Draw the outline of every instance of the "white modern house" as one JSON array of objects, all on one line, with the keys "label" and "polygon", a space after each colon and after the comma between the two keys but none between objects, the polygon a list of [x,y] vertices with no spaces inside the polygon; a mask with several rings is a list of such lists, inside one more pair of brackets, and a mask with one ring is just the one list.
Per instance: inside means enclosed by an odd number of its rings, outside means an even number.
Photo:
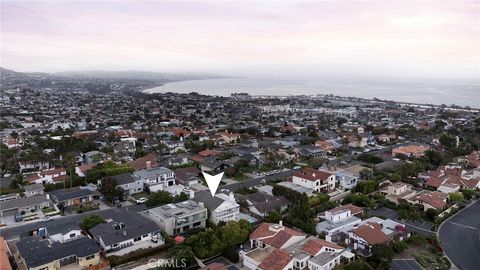
[{"label": "white modern house", "polygon": [[207,213],[207,209],[194,201],[190,200],[173,204],[169,204],[145,210],[142,214],[157,224],[161,230],[165,232],[169,235],[174,235],[183,233],[191,229],[202,228],[206,227]]},{"label": "white modern house", "polygon": [[292,175],[292,180],[293,184],[307,188],[316,192],[327,192],[331,190],[335,189],[336,175],[329,172],[322,171],[310,168],[304,168],[300,171],[296,172]]},{"label": "white modern house", "polygon": [[142,180],[145,186],[149,188],[150,192],[156,192],[164,189],[170,186],[175,185],[175,175],[174,171],[164,167],[155,167],[157,168],[152,168],[139,171],[133,173],[134,175]]},{"label": "white modern house", "polygon": [[224,222],[233,221],[238,221],[240,218],[240,207],[238,203],[236,203],[233,192],[229,194],[219,193],[212,197],[209,191],[201,191],[194,194],[193,200],[206,207],[209,211],[209,219],[212,223],[217,224],[222,221]]}]

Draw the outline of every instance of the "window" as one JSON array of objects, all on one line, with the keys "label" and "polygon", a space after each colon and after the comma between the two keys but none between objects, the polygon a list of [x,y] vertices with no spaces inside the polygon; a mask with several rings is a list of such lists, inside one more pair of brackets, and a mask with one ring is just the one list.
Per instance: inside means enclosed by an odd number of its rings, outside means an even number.
[{"label": "window", "polygon": [[148,234],[146,234],[141,237],[145,238],[148,237]]},{"label": "window", "polygon": [[71,238],[72,238],[76,237],[76,233],[73,233],[68,236]]},{"label": "window", "polygon": [[96,255],[90,255],[86,257],[85,256],[85,260],[90,260],[96,257],[94,256]]},{"label": "window", "polygon": [[134,240],[134,242],[140,241],[141,239],[141,237],[135,237]]}]

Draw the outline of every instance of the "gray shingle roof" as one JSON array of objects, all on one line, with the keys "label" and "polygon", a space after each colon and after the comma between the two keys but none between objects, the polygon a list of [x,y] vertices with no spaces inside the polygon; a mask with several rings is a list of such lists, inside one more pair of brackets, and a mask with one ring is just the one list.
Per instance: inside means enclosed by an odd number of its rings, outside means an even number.
[{"label": "gray shingle roof", "polygon": [[47,199],[46,195],[34,195],[36,196],[27,197],[1,202],[0,203],[0,211],[3,211],[11,209],[20,208],[22,207],[34,205],[46,202],[51,202],[49,201],[51,200]]},{"label": "gray shingle roof", "polygon": [[18,242],[16,244],[18,251],[25,260],[28,267],[31,268],[37,267],[53,261],[73,255],[80,257],[84,257],[98,253],[101,249],[99,245],[92,239],[85,237],[63,243],[56,242],[52,243],[48,240],[44,239],[37,235],[31,236],[22,239]]},{"label": "gray shingle roof", "polygon": [[[159,231],[159,227],[152,221],[136,212],[123,209],[114,209],[116,210],[106,213],[102,213],[102,216],[106,219],[112,220],[112,222],[120,223],[121,222],[125,224],[125,228],[117,230],[113,228],[112,224],[102,223],[90,229],[89,231],[93,236],[101,238],[105,245],[110,245],[150,233]],[[124,237],[124,230],[126,234]]]},{"label": "gray shingle roof", "polygon": [[211,211],[215,210],[216,208],[224,202],[225,201],[215,196],[212,197],[210,192],[208,191],[201,191],[195,193],[193,200],[198,203],[202,202],[203,203],[205,207]]}]

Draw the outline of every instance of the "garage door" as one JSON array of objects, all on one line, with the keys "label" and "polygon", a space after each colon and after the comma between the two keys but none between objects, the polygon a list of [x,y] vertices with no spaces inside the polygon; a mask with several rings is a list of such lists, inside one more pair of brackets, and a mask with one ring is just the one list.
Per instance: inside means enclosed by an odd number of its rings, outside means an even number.
[{"label": "garage door", "polygon": [[19,209],[10,209],[12,210],[8,210],[2,211],[2,216],[12,216],[16,214],[18,210]]}]

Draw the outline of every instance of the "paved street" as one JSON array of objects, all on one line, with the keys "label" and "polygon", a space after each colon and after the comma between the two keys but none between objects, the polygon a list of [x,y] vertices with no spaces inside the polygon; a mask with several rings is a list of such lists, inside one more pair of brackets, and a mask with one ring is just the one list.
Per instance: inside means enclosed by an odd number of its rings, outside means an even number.
[{"label": "paved street", "polygon": [[[286,171],[283,171],[273,175],[256,178],[237,182],[232,184],[228,184],[220,187],[219,189],[227,189],[231,191],[235,191],[243,187],[252,187],[256,186],[261,185],[260,181],[264,179],[269,180],[281,179],[284,180],[290,176],[291,176],[294,170],[290,170]],[[35,222],[19,225],[12,227],[8,227],[0,228],[0,235],[6,238],[7,240],[16,239],[23,235],[27,234],[31,231],[46,225],[41,223]],[[88,212],[80,214],[69,215],[61,217],[58,217],[53,220],[48,222],[48,226],[49,225],[59,224],[69,222],[73,220],[80,222],[84,216],[100,213],[107,211],[114,211],[114,209],[107,209],[105,210],[100,210]],[[123,207],[135,211],[141,211],[145,209],[145,205],[133,205],[131,206]]]},{"label": "paved street", "polygon": [[[19,238],[21,236],[26,235],[31,231],[42,227],[60,224],[68,222],[73,221],[81,222],[84,216],[96,214],[100,214],[109,211],[116,211],[116,207],[111,209],[92,211],[79,214],[59,217],[47,223],[38,223],[40,222],[29,223],[13,227],[6,227],[0,228],[0,235],[6,238],[7,240],[11,240]],[[132,205],[124,208],[135,211],[141,211],[145,209],[145,205]]]},{"label": "paved street", "polygon": [[439,231],[439,238],[445,253],[455,266],[462,270],[474,270],[480,268],[480,200],[478,200],[470,206],[446,221],[441,227]]}]

